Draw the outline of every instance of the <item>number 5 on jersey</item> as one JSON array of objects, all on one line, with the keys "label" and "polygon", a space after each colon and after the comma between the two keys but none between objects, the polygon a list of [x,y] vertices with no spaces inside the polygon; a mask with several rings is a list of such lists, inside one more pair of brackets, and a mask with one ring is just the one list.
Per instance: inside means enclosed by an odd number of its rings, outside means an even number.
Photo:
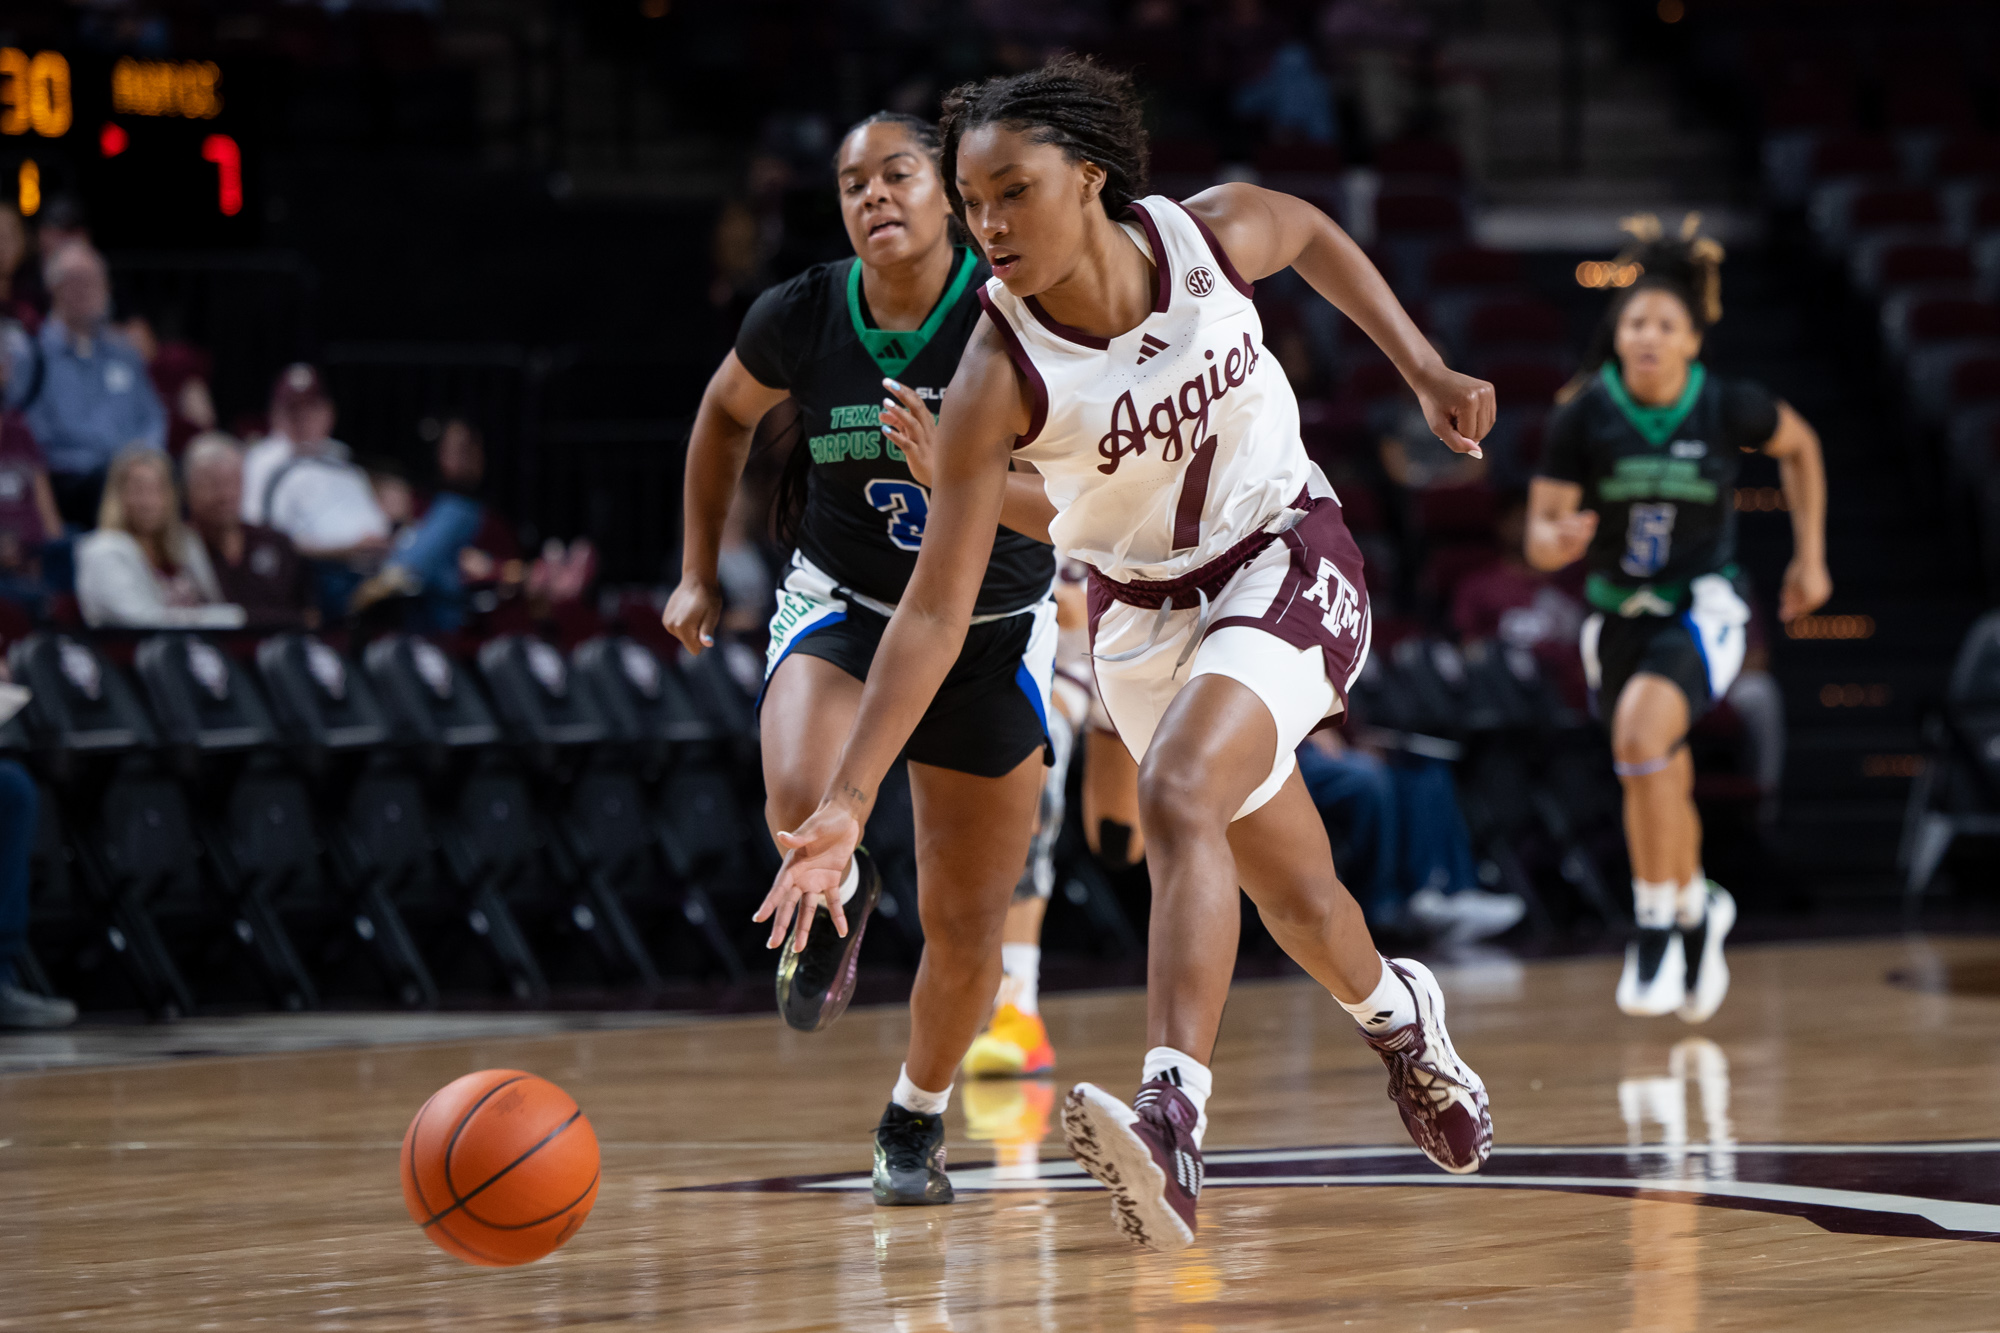
[{"label": "number 5 on jersey", "polygon": [[928,494],[923,487],[911,481],[891,479],[876,479],[868,482],[864,494],[872,507],[889,515],[888,536],[898,548],[909,551],[920,550],[928,513]]}]

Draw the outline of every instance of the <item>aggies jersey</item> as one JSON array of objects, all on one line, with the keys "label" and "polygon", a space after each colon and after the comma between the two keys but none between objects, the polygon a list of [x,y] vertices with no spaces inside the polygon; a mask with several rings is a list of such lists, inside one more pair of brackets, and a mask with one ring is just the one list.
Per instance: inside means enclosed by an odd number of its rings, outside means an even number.
[{"label": "aggies jersey", "polygon": [[1725,570],[1735,557],[1735,485],[1741,453],[1762,449],[1777,431],[1778,411],[1774,396],[1754,382],[1711,379],[1700,362],[1691,366],[1686,390],[1674,404],[1649,409],[1632,400],[1614,363],[1607,363],[1582,391],[1555,412],[1547,428],[1541,475],[1582,486],[1581,508],[1598,511],[1599,525],[1586,556],[1589,601],[1601,610],[1666,614],[1687,608],[1693,578]]},{"label": "aggies jersey", "polygon": [[[902,453],[879,429],[884,375],[908,385],[936,411],[981,311],[975,295],[989,270],[963,248],[955,254],[951,279],[936,308],[917,331],[876,329],[863,296],[858,259],[818,265],[763,293],[746,316],[736,343],[737,358],[760,384],[789,391],[800,407],[802,438],[795,447],[809,450],[811,462],[798,547],[805,557],[853,592],[889,605],[900,600],[915,564],[928,514],[929,493],[913,479]],[[974,614],[1003,614],[1025,609],[1047,596],[1055,574],[1052,548],[1010,530],[999,529]]]},{"label": "aggies jersey", "polygon": [[1282,368],[1264,347],[1251,292],[1202,221],[1170,198],[1152,196],[1131,204],[1132,221],[1119,224],[1155,265],[1154,308],[1137,327],[1112,339],[1097,337],[1056,322],[1033,297],[1018,299],[995,278],[980,293],[1032,395],[1030,428],[1016,444],[1018,455],[1039,469],[1058,514],[1050,529],[1058,548],[1118,581],[1171,579],[1203,565],[1259,531],[1274,530],[1317,474],[1300,441],[1298,405]]}]

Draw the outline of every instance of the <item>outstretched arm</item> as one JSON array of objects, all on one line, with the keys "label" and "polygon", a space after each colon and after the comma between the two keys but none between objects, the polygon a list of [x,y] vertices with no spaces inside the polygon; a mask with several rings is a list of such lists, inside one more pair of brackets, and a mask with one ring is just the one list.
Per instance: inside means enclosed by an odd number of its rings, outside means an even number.
[{"label": "outstretched arm", "polygon": [[724,608],[716,569],[723,527],[751,447],[755,427],[765,414],[787,396],[785,391],[760,384],[731,351],[726,355],[704,391],[690,436],[684,483],[684,541],[682,577],[663,615],[663,623],[692,655],[712,644],[712,632]]},{"label": "outstretched arm", "polygon": [[1779,427],[1764,451],[1779,462],[1781,486],[1793,519],[1794,555],[1785,572],[1779,607],[1780,620],[1788,622],[1825,604],[1833,590],[1825,556],[1826,482],[1820,440],[1811,425],[1787,403],[1779,402]]},{"label": "outstretched arm", "polygon": [[1378,270],[1349,236],[1322,211],[1299,198],[1245,184],[1231,183],[1210,188],[1188,200],[1185,206],[1208,226],[1238,272],[1251,282],[1292,267],[1321,295],[1361,327],[1390,358],[1416,393],[1432,430],[1453,450],[1480,457],[1479,443],[1494,424],[1494,389],[1486,382],[1451,371],[1404,310]]},{"label": "outstretched arm", "polygon": [[776,836],[786,858],[777,879],[754,919],[773,921],[770,942],[774,947],[791,926],[796,948],[803,948],[817,901],[825,903],[840,935],[847,931],[837,892],[886,772],[908,740],[961,651],[1000,519],[1014,439],[1029,426],[1026,394],[991,324],[981,322],[947,391],[937,433],[930,511],[914,572],[875,653],[852,727],[821,805],[797,830]]}]

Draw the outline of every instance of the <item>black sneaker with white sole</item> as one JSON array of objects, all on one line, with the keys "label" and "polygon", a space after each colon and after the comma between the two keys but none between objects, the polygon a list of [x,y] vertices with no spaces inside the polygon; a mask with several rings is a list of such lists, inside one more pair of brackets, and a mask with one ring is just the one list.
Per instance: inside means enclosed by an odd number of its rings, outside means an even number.
[{"label": "black sneaker with white sole", "polygon": [[836,931],[831,914],[822,906],[817,906],[805,949],[794,951],[788,937],[781,950],[776,979],[777,1004],[788,1026],[805,1033],[824,1030],[840,1017],[852,999],[857,975],[858,957],[867,923],[883,892],[883,881],[869,854],[858,848],[854,858],[860,874],[857,891],[844,907],[848,930],[844,938]]},{"label": "black sneaker with white sole", "polygon": [[1735,922],[1737,913],[1732,894],[1709,880],[1703,919],[1698,925],[1681,931],[1686,965],[1685,999],[1675,1012],[1685,1021],[1697,1024],[1707,1021],[1717,1012],[1728,992],[1730,977],[1723,951],[1724,942]]},{"label": "black sneaker with white sole", "polygon": [[1686,1000],[1686,957],[1680,932],[1671,926],[1662,928],[1640,928],[1629,943],[1615,998],[1619,1010],[1631,1016],[1659,1016],[1675,1012]]},{"label": "black sneaker with white sole", "polygon": [[873,1199],[880,1206],[925,1206],[951,1204],[955,1194],[945,1170],[944,1116],[911,1111],[893,1102],[889,1103],[874,1134]]}]

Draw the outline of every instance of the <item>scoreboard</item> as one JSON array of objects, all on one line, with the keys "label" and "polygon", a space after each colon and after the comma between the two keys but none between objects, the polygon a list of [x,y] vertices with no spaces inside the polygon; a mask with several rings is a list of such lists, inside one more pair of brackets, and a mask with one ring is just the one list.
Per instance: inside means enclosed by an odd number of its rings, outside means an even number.
[{"label": "scoreboard", "polygon": [[0,47],[0,198],[13,202],[31,223],[48,201],[67,194],[80,200],[99,244],[127,248],[231,246],[253,242],[257,222],[249,202],[255,177],[251,146],[257,124],[254,72],[230,70],[211,60],[161,60]]}]

